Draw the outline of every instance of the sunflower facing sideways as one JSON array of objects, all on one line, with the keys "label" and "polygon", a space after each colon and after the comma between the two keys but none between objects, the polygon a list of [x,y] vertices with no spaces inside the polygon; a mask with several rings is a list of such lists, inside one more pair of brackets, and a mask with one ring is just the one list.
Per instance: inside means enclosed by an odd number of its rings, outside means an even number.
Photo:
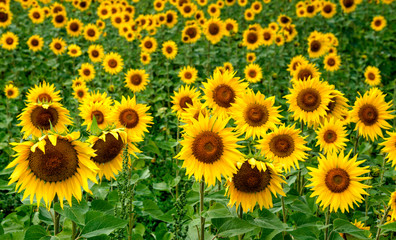
[{"label": "sunflower facing sideways", "polygon": [[312,192],[311,197],[318,196],[316,203],[320,205],[324,209],[328,207],[330,208],[330,212],[336,212],[340,209],[343,214],[345,211],[349,212],[349,207],[353,208],[354,203],[356,204],[362,202],[363,198],[362,195],[369,195],[364,189],[371,187],[360,182],[372,178],[370,177],[360,177],[360,176],[369,172],[368,166],[364,167],[358,167],[365,161],[357,161],[357,155],[350,159],[351,151],[345,156],[342,150],[340,154],[332,153],[325,156],[321,154],[318,160],[319,164],[318,168],[306,167],[310,170],[309,175],[313,178],[309,179],[311,183],[306,187],[312,187]]},{"label": "sunflower facing sideways", "polygon": [[168,59],[172,60],[176,57],[178,50],[177,45],[174,41],[170,40],[165,42],[162,44],[162,52],[164,56]]},{"label": "sunflower facing sideways", "polygon": [[297,129],[293,126],[286,126],[282,125],[278,128],[279,127],[274,128],[273,132],[268,134],[260,140],[258,145],[256,145],[256,149],[261,150],[261,155],[265,156],[267,160],[272,161],[276,165],[281,167],[284,171],[289,172],[291,167],[295,168],[299,168],[298,161],[304,161],[308,156],[307,151],[312,150],[304,145],[306,144],[305,137],[300,137],[301,131]]},{"label": "sunflower facing sideways", "polygon": [[193,175],[197,181],[201,181],[202,178],[210,186],[214,186],[216,183],[216,179],[221,182],[221,176],[228,178],[237,172],[236,165],[237,162],[243,159],[242,153],[238,150],[241,146],[237,144],[239,140],[231,128],[226,127],[228,120],[222,120],[215,117],[204,116],[200,114],[197,120],[193,118],[189,127],[184,129],[183,140],[179,141],[183,148],[181,150],[175,158],[183,160],[182,168],[186,168],[186,174],[189,176]]},{"label": "sunflower facing sideways", "polygon": [[34,52],[42,50],[43,44],[44,46],[44,42],[43,38],[38,35],[34,35],[30,37],[27,42],[29,49],[33,51]]},{"label": "sunflower facing sideways", "polygon": [[347,131],[341,120],[333,118],[329,119],[326,119],[320,126],[316,131],[317,137],[316,136],[317,142],[316,146],[320,146],[320,150],[325,154],[334,152],[337,153],[344,150],[346,146],[346,142],[348,141],[347,136]]},{"label": "sunflower facing sideways", "polygon": [[245,133],[245,139],[252,137],[253,139],[265,137],[267,130],[275,128],[277,124],[280,124],[280,120],[281,116],[279,113],[279,107],[274,106],[275,101],[275,97],[265,98],[265,96],[258,91],[256,94],[250,89],[241,97],[236,99],[236,102],[232,104],[232,108],[231,115],[235,121],[236,127],[237,132]]},{"label": "sunflower facing sideways", "polygon": [[252,211],[258,202],[261,211],[262,207],[269,209],[273,207],[272,198],[272,193],[276,198],[277,195],[286,196],[282,188],[282,183],[286,183],[280,173],[280,170],[270,163],[261,162],[253,158],[249,159],[245,159],[237,163],[237,171],[227,182],[226,193],[230,199],[229,206],[236,205],[236,210],[241,206],[244,212]]},{"label": "sunflower facing sideways", "polygon": [[122,58],[118,53],[112,52],[105,55],[102,63],[105,71],[110,74],[113,75],[117,74],[122,71],[124,63]]},{"label": "sunflower facing sideways", "polygon": [[95,155],[94,150],[85,143],[78,140],[80,133],[76,132],[67,135],[50,134],[42,136],[37,142],[27,141],[20,143],[14,143],[14,149],[16,152],[16,157],[6,168],[15,168],[11,175],[9,184],[16,182],[16,189],[19,193],[25,189],[22,199],[24,199],[30,195],[30,201],[32,205],[35,195],[38,207],[42,198],[48,210],[56,194],[62,207],[65,198],[71,207],[73,195],[79,202],[82,198],[81,186],[87,192],[92,194],[88,186],[88,179],[97,184],[96,173],[98,169],[91,159]]},{"label": "sunflower facing sideways", "polygon": [[392,161],[392,167],[395,167],[396,163],[396,132],[388,132],[386,133],[390,136],[389,137],[384,139],[384,142],[383,142],[379,144],[383,146],[382,152],[387,153],[386,159],[387,157],[388,161],[388,162]]},{"label": "sunflower facing sideways", "polygon": [[26,98],[27,96],[27,102],[30,103],[37,103],[42,102],[40,103],[49,102],[57,102],[61,101],[61,97],[59,96],[60,92],[61,91],[56,91],[54,84],[49,84],[44,81],[38,85],[36,85],[32,88],[29,89]]},{"label": "sunflower facing sideways", "polygon": [[107,180],[116,179],[115,175],[117,175],[122,168],[123,160],[123,151],[126,147],[128,152],[136,157],[135,153],[141,151],[130,141],[128,141],[127,134],[124,129],[120,129],[113,129],[109,131],[104,131],[98,136],[91,135],[88,140],[92,148],[95,152],[96,156],[92,157],[93,162],[94,162],[99,170],[98,174],[100,181],[104,175]]},{"label": "sunflower facing sideways", "polygon": [[385,95],[381,91],[375,88],[370,91],[368,91],[362,96],[357,97],[351,112],[351,121],[356,123],[355,131],[356,129],[359,135],[364,137],[366,140],[370,139],[373,141],[379,136],[383,138],[382,129],[388,129],[392,126],[386,121],[394,118],[389,109],[391,108],[392,104],[391,102],[387,103],[385,100]]},{"label": "sunflower facing sideways", "polygon": [[186,66],[182,68],[181,68],[178,75],[181,80],[182,81],[187,84],[191,84],[195,82],[197,78],[198,72],[198,70],[194,67],[190,66]]},{"label": "sunflower facing sideways", "polygon": [[58,102],[48,102],[40,103],[32,103],[28,105],[18,117],[21,122],[17,125],[22,127],[22,132],[24,132],[24,139],[32,135],[35,137],[41,137],[43,133],[46,133],[51,130],[51,128],[60,133],[62,133],[67,130],[66,125],[73,124],[69,116],[69,111],[65,108]]},{"label": "sunflower facing sideways", "polygon": [[186,109],[194,105],[194,102],[198,101],[200,93],[196,90],[196,88],[188,86],[181,86],[177,92],[175,90],[174,94],[175,95],[171,97],[173,106],[172,107],[172,111],[175,112],[180,117],[181,113],[185,111],[186,111]]},{"label": "sunflower facing sideways", "polygon": [[365,82],[371,86],[376,86],[380,84],[381,83],[381,79],[380,70],[376,67],[372,66],[368,66],[366,69],[364,74],[365,78]]}]

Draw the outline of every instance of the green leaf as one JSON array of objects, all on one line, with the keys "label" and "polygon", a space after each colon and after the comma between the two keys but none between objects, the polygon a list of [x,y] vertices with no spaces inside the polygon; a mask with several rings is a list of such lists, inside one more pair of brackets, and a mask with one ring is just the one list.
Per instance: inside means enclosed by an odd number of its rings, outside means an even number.
[{"label": "green leaf", "polygon": [[95,211],[90,211],[86,213],[85,222],[85,226],[82,230],[81,235],[81,237],[88,238],[103,235],[107,235],[119,228],[123,228],[129,223],[125,220],[120,219],[110,215],[107,215],[101,212]]},{"label": "green leaf", "polygon": [[160,191],[169,191],[170,193],[171,189],[168,185],[168,184],[164,182],[159,182],[161,183],[153,183],[153,189]]},{"label": "green leaf", "polygon": [[371,239],[367,237],[369,233],[369,232],[358,228],[352,224],[348,221],[343,219],[335,219],[333,222],[334,229],[333,230],[338,233],[347,233],[347,234],[360,239]]},{"label": "green leaf", "polygon": [[59,203],[56,203],[54,207],[55,211],[62,215],[63,216],[73,221],[77,224],[81,226],[85,225],[84,224],[84,215],[88,212],[89,208],[85,200],[83,199],[79,204],[73,197],[73,203],[72,207],[66,205],[65,204],[63,209],[61,208]]},{"label": "green leaf", "polygon": [[384,225],[379,226],[381,229],[386,230],[392,231],[396,232],[396,222],[391,222],[393,223],[389,223]]},{"label": "green leaf", "polygon": [[150,200],[145,200],[143,203],[143,212],[149,215],[154,218],[159,219],[164,213],[160,210],[158,206],[154,201]]},{"label": "green leaf", "polygon": [[203,213],[203,215],[206,219],[221,218],[228,218],[233,217],[228,207],[224,206],[224,205],[219,203],[215,203],[215,204],[211,206],[209,210]]},{"label": "green leaf", "polygon": [[246,221],[239,218],[233,218],[228,220],[223,224],[222,224],[218,230],[218,235],[222,237],[231,237],[246,233],[254,230],[258,227]]},{"label": "green leaf", "polygon": [[254,223],[258,226],[263,228],[270,229],[278,230],[282,231],[286,231],[289,229],[288,228],[287,224],[284,223],[279,220],[273,213],[266,209],[262,209],[260,212],[260,214],[259,218],[254,219]]},{"label": "green leaf", "polygon": [[49,235],[44,228],[40,225],[32,225],[34,226],[30,226],[26,231],[24,238],[25,240],[38,239],[43,238],[41,237],[49,236]]}]

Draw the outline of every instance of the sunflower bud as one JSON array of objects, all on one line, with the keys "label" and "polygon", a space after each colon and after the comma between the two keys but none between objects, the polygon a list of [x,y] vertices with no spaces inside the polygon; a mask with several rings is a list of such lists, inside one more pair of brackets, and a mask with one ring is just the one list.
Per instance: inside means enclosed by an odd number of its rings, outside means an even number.
[{"label": "sunflower bud", "polygon": [[109,85],[108,87],[108,91],[112,93],[115,91],[115,86],[113,85]]},{"label": "sunflower bud", "polygon": [[374,166],[370,168],[370,175],[374,177],[378,177],[380,175],[380,171],[381,171],[379,167],[375,166]]}]

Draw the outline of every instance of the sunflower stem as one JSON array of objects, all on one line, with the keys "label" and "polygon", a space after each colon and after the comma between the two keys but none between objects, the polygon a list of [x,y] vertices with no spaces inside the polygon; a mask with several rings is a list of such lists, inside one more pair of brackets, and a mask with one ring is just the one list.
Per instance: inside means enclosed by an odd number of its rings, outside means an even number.
[{"label": "sunflower stem", "polygon": [[[54,236],[56,236],[59,232],[59,225],[60,217],[59,213],[54,210],[54,215],[53,219],[54,225]],[[58,197],[56,194],[55,197],[53,201],[53,206],[55,206],[55,203],[59,202],[58,201]]]},{"label": "sunflower stem", "polygon": [[[282,210],[283,218],[283,223],[287,224],[286,214],[286,210],[285,205],[284,196],[282,196],[281,199]],[[286,233],[284,230],[282,233],[283,240],[285,238],[286,234]],[[282,188],[283,190],[283,185],[284,185],[282,182]]]},{"label": "sunflower stem", "polygon": [[380,229],[379,225],[382,225],[385,221],[387,217],[388,213],[390,209],[390,205],[389,207],[388,205],[384,212],[384,214],[378,226],[376,227],[378,227],[376,236],[375,240],[379,240],[380,239],[381,231],[381,227]]},{"label": "sunflower stem", "polygon": [[[241,205],[239,205],[238,213],[238,217],[241,219],[243,219],[243,209]],[[239,236],[238,234],[238,240],[242,240],[244,236],[244,234],[240,234]]]},{"label": "sunflower stem", "polygon": [[329,225],[330,219],[330,209],[329,206],[326,210],[325,215],[326,222],[325,223],[326,226],[325,231],[324,240],[328,240],[328,233],[329,227],[326,225]]},{"label": "sunflower stem", "polygon": [[72,232],[71,239],[74,240],[76,239],[77,233],[77,226],[75,222],[73,220],[72,223]]},{"label": "sunflower stem", "polygon": [[200,183],[200,189],[199,194],[200,192],[200,224],[201,226],[199,238],[200,240],[204,240],[205,229],[205,218],[202,216],[204,208],[204,202],[205,186],[205,182],[203,177]]}]

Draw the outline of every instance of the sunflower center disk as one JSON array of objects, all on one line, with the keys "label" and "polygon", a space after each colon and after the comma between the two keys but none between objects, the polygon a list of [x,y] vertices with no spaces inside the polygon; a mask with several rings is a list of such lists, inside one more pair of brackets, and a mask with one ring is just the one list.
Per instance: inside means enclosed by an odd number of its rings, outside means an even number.
[{"label": "sunflower center disk", "polygon": [[152,48],[153,45],[151,41],[146,41],[144,45],[145,47],[149,49]]},{"label": "sunflower center disk", "polygon": [[271,139],[270,143],[269,144],[270,149],[276,156],[281,157],[287,157],[291,155],[294,151],[295,145],[294,146],[294,141],[292,137],[288,135],[278,135]]},{"label": "sunflower center disk", "polygon": [[337,136],[336,132],[335,132],[332,130],[327,130],[324,134],[324,136],[323,137],[325,142],[328,143],[332,143],[336,141],[337,140]]},{"label": "sunflower center disk", "polygon": [[191,38],[195,38],[197,34],[197,32],[195,28],[191,27],[192,28],[188,28],[186,32],[186,36],[187,35]]},{"label": "sunflower center disk", "polygon": [[104,163],[112,161],[115,158],[119,155],[124,147],[124,144],[119,134],[118,137],[118,141],[112,134],[108,133],[107,133],[105,137],[106,142],[101,139],[97,140],[92,148],[97,151],[95,152],[97,156],[93,158],[94,161],[100,163]]},{"label": "sunflower center disk", "polygon": [[76,23],[71,23],[70,28],[70,30],[75,32],[79,30],[79,25]]},{"label": "sunflower center disk", "polygon": [[310,77],[312,77],[312,72],[310,70],[306,69],[301,69],[303,70],[299,71],[298,75],[298,79],[301,80],[306,80]]},{"label": "sunflower center disk", "polygon": [[55,49],[56,49],[60,50],[62,47],[63,46],[59,43],[57,43],[54,45]]},{"label": "sunflower center disk", "polygon": [[50,95],[46,93],[42,93],[38,96],[38,100],[41,102],[50,102],[52,99]]},{"label": "sunflower center disk", "polygon": [[381,21],[380,20],[376,20],[374,23],[375,26],[380,26],[381,25]]},{"label": "sunflower center disk", "polygon": [[89,76],[91,72],[89,69],[84,69],[83,73],[84,73],[85,76]]},{"label": "sunflower center disk", "polygon": [[330,170],[327,174],[325,178],[325,183],[329,190],[335,193],[341,193],[345,191],[348,187],[350,183],[350,179],[349,174],[343,169],[339,168],[335,168]]},{"label": "sunflower center disk", "polygon": [[209,131],[204,131],[195,138],[192,145],[192,150],[193,154],[197,160],[203,163],[210,164],[211,164],[219,160],[223,154],[224,150],[224,145],[221,137],[216,133]]},{"label": "sunflower center disk", "polygon": [[36,19],[39,19],[40,18],[40,14],[38,12],[34,12],[36,13],[33,13],[33,17]]},{"label": "sunflower center disk", "polygon": [[180,103],[179,104],[182,109],[184,109],[190,107],[187,105],[188,103],[191,107],[193,104],[192,99],[190,98],[191,97],[185,96],[180,99]]},{"label": "sunflower center disk", "polygon": [[7,38],[6,41],[7,44],[9,45],[13,44],[14,41],[13,38]]},{"label": "sunflower center disk", "polygon": [[250,70],[248,74],[251,78],[255,78],[257,75],[256,71],[254,70]]},{"label": "sunflower center disk", "polygon": [[328,65],[330,66],[334,66],[335,64],[335,60],[332,58],[330,58],[327,62]]},{"label": "sunflower center disk", "polygon": [[95,117],[97,122],[97,124],[102,124],[104,121],[104,116],[102,112],[97,110],[96,110],[91,113],[91,118],[92,120],[94,116]]},{"label": "sunflower center disk", "polygon": [[378,118],[378,111],[376,107],[370,104],[366,104],[362,106],[359,111],[358,114],[359,119],[367,126],[369,126],[373,125],[377,122]]},{"label": "sunflower center disk", "polygon": [[84,95],[84,91],[80,90],[77,92],[78,97],[82,98]]},{"label": "sunflower center disk", "polygon": [[375,75],[374,74],[370,72],[368,75],[368,77],[370,80],[374,80],[375,79]]},{"label": "sunflower center disk", "polygon": [[314,111],[320,106],[321,100],[320,94],[316,89],[308,88],[309,89],[305,89],[300,92],[297,97],[297,105],[303,110],[308,112],[312,112]]},{"label": "sunflower center disk", "polygon": [[186,79],[191,79],[192,78],[192,74],[190,72],[186,72],[184,76]]},{"label": "sunflower center disk", "polygon": [[0,22],[6,22],[8,19],[8,14],[4,13],[5,12],[0,12]]},{"label": "sunflower center disk", "polygon": [[324,12],[327,13],[331,13],[332,12],[332,8],[331,5],[325,5],[323,9]]},{"label": "sunflower center disk", "polygon": [[309,13],[313,13],[315,11],[315,7],[311,5],[307,7],[307,12]]},{"label": "sunflower center disk", "polygon": [[224,84],[220,84],[222,85],[217,86],[213,92],[213,99],[218,105],[222,107],[227,108],[231,107],[231,103],[234,103],[235,101],[235,93],[233,89],[229,86]]},{"label": "sunflower center disk", "polygon": [[313,52],[318,52],[321,48],[321,43],[318,41],[314,40],[314,42],[313,40],[310,46],[311,48],[312,53]]},{"label": "sunflower center disk", "polygon": [[264,124],[268,121],[269,115],[267,108],[261,105],[256,104],[251,106],[250,106],[245,113],[245,119],[247,123],[251,126],[260,126]]},{"label": "sunflower center disk", "polygon": [[271,38],[271,34],[267,32],[266,31],[263,35],[263,36],[265,40],[269,40]]},{"label": "sunflower center disk", "polygon": [[333,97],[327,106],[328,110],[326,110],[327,115],[328,114],[332,113],[336,106],[336,97]]},{"label": "sunflower center disk", "polygon": [[354,0],[343,0],[343,5],[347,8],[352,7],[354,4]]},{"label": "sunflower center disk", "polygon": [[91,55],[94,57],[98,57],[99,56],[99,52],[95,50],[93,51],[92,51]]},{"label": "sunflower center disk", "polygon": [[69,141],[62,139],[58,138],[56,146],[53,146],[51,142],[46,138],[45,155],[41,150],[37,148],[35,152],[30,152],[28,159],[30,168],[35,175],[42,180],[48,182],[56,182],[68,179],[68,178],[73,176],[77,172],[78,164],[78,158],[77,153],[73,146]]},{"label": "sunflower center disk", "polygon": [[134,128],[139,122],[139,116],[137,112],[135,110],[131,109],[125,109],[120,113],[119,118],[120,123],[128,128]]},{"label": "sunflower center disk", "polygon": [[132,84],[137,86],[141,84],[142,80],[141,76],[137,74],[134,74],[131,78],[131,82]]},{"label": "sunflower center disk", "polygon": [[94,37],[96,33],[95,34],[95,30],[91,29],[90,28],[87,32],[87,35],[91,37]]},{"label": "sunflower center disk", "polygon": [[55,21],[58,23],[62,23],[64,21],[64,17],[62,15],[58,15],[55,17]]},{"label": "sunflower center disk", "polygon": [[257,33],[253,32],[250,32],[247,36],[247,42],[250,42],[248,43],[253,44],[257,42],[258,40],[258,38]]},{"label": "sunflower center disk", "polygon": [[214,23],[213,23],[209,25],[209,33],[212,35],[217,35],[220,31],[220,29],[218,25]]},{"label": "sunflower center disk", "polygon": [[167,47],[166,50],[167,53],[169,54],[173,52],[173,51],[172,47]]},{"label": "sunflower center disk", "polygon": [[7,93],[8,96],[12,96],[14,93],[14,91],[12,90],[8,90]]},{"label": "sunflower center disk", "polygon": [[252,168],[250,164],[246,160],[238,171],[233,177],[233,182],[236,189],[242,192],[249,193],[256,193],[265,190],[270,183],[271,177],[271,173],[268,168],[265,172],[257,170],[257,167]]},{"label": "sunflower center disk", "polygon": [[38,46],[39,44],[38,40],[37,39],[33,39],[31,42],[31,45],[34,46]]},{"label": "sunflower center disk", "polygon": [[51,107],[47,109],[41,107],[37,107],[32,111],[31,116],[31,121],[34,126],[40,129],[46,130],[50,130],[51,124],[54,126],[57,124],[58,120],[58,114],[57,110]]},{"label": "sunflower center disk", "polygon": [[112,59],[110,59],[108,63],[108,66],[112,68],[118,67],[117,66],[118,64],[116,60]]}]

